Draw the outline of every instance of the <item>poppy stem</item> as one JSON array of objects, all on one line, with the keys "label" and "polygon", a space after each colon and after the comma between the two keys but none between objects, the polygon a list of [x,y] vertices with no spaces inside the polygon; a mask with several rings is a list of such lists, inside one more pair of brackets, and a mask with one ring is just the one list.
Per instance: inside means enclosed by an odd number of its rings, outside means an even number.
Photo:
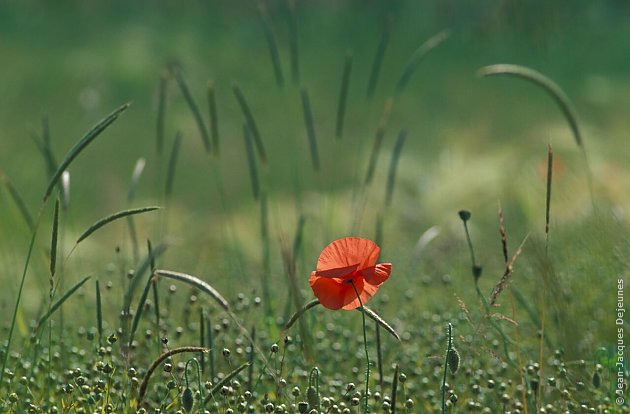
[{"label": "poppy stem", "polygon": [[370,362],[367,344],[366,324],[364,308],[363,303],[356,287],[353,280],[350,278],[350,283],[352,286],[359,301],[360,306],[362,313],[363,334],[364,340],[364,346],[366,358],[366,386],[364,398],[365,398],[364,414],[368,414],[368,402],[369,384],[370,366]]},{"label": "poppy stem", "polygon": [[448,342],[447,349],[445,357],[444,369],[441,390],[442,414],[446,414],[446,401],[445,397],[446,391],[446,383],[448,364],[449,361],[448,358],[452,348],[452,324],[448,322]]}]

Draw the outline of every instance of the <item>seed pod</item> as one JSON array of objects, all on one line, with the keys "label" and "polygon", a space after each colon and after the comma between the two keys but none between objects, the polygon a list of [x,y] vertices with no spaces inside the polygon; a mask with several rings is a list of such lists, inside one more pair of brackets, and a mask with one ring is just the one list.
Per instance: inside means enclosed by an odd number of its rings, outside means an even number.
[{"label": "seed pod", "polygon": [[597,371],[595,371],[592,378],[592,384],[594,388],[599,388],[601,385],[601,376],[599,372]]},{"label": "seed pod", "polygon": [[187,387],[184,391],[181,398],[181,403],[186,412],[191,412],[193,406],[194,400],[194,398],[193,393],[191,389]]},{"label": "seed pod", "polygon": [[319,406],[319,400],[318,395],[316,390],[314,386],[309,386],[307,390],[307,399],[308,403],[311,408],[315,408]]},{"label": "seed pod", "polygon": [[452,374],[455,374],[459,368],[460,358],[458,351],[454,348],[452,348],[447,351],[447,363],[450,370]]}]

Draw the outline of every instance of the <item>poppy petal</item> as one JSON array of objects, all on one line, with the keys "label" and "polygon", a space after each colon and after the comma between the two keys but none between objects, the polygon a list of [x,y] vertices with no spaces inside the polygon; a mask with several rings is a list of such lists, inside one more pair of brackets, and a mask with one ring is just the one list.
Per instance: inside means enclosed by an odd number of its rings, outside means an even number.
[{"label": "poppy petal", "polygon": [[350,275],[357,270],[359,264],[355,264],[350,266],[330,269],[323,270],[319,270],[315,272],[316,276],[322,277],[333,278],[343,278]]},{"label": "poppy petal", "polygon": [[375,266],[362,270],[361,274],[364,276],[366,282],[371,285],[378,286],[388,279],[391,273],[392,267],[391,263],[385,263],[383,264],[378,264]]},{"label": "poppy petal", "polygon": [[317,264],[317,270],[322,271],[332,269],[348,267],[358,263],[358,269],[364,269],[375,265],[379,255],[380,249],[375,243],[368,239],[355,237],[348,237],[334,241],[329,244],[322,252],[319,257]]},{"label": "poppy petal", "polygon": [[341,309],[344,305],[345,292],[346,288],[342,283],[335,279],[316,276],[315,272],[312,272],[309,283],[313,292],[323,306],[329,309],[334,310]]}]

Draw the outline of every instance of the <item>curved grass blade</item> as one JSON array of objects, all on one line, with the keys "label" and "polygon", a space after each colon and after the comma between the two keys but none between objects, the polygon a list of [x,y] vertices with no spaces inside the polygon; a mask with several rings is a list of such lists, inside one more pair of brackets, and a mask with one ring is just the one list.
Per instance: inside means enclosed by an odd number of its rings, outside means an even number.
[{"label": "curved grass blade", "polygon": [[167,359],[172,356],[181,353],[191,353],[208,352],[208,348],[203,348],[191,346],[181,347],[172,349],[162,354],[156,359],[152,363],[147,371],[143,380],[140,386],[138,394],[137,406],[140,407],[144,399],[150,378],[159,365]]},{"label": "curved grass blade", "polygon": [[163,151],[164,137],[164,130],[166,106],[166,102],[168,81],[168,73],[165,69],[160,76],[158,87],[158,103],[156,125],[156,147],[158,155],[161,155]]},{"label": "curved grass blade", "polygon": [[367,91],[367,97],[370,98],[373,96],[378,80],[382,64],[389,41],[391,30],[392,21],[391,16],[385,19],[385,23],[377,49],[372,65]]},{"label": "curved grass blade", "polygon": [[242,371],[250,365],[250,362],[246,362],[241,365],[232,371],[228,374],[222,379],[213,386],[209,393],[205,398],[203,403],[208,403],[213,396],[215,394],[226,384],[227,384]]},{"label": "curved grass blade", "polygon": [[583,147],[583,142],[577,120],[577,115],[569,98],[559,86],[553,81],[539,72],[523,66],[510,64],[498,64],[483,67],[477,72],[482,76],[490,76],[501,75],[518,77],[529,81],[543,88],[552,98],[560,108],[567,121],[568,122],[578,146]]},{"label": "curved grass blade", "polygon": [[243,126],[243,130],[249,171],[252,188],[253,195],[255,200],[259,199],[260,189],[257,167],[251,134],[249,126],[246,122]]},{"label": "curved grass blade", "polygon": [[210,129],[212,141],[213,153],[217,156],[219,155],[220,151],[219,139],[218,120],[216,97],[214,85],[213,81],[208,82],[207,94],[209,109],[210,125]]},{"label": "curved grass blade", "polygon": [[52,190],[63,173],[71,163],[79,154],[82,151],[129,107],[131,103],[126,103],[115,110],[98,123],[84,135],[81,139],[67,154],[51,178],[49,182],[43,198],[45,202],[51,194]]},{"label": "curved grass blade", "polygon": [[385,200],[387,206],[390,206],[392,202],[395,183],[396,172],[398,163],[401,155],[403,146],[406,139],[407,133],[405,130],[401,130],[398,137],[393,150],[389,168],[386,190]]},{"label": "curved grass blade", "polygon": [[262,1],[258,3],[259,13],[263,26],[270,54],[276,80],[278,87],[282,87],[284,83],[284,78],[282,72],[280,57],[277,40],[274,32],[273,27],[266,5]]},{"label": "curved grass blade", "polygon": [[64,210],[68,209],[70,201],[70,171],[64,171],[61,178],[62,202],[62,206]]},{"label": "curved grass blade", "polygon": [[210,295],[225,311],[229,311],[230,307],[227,301],[219,292],[206,282],[194,276],[188,274],[166,270],[156,270],[155,275],[181,281],[189,284]]},{"label": "curved grass blade", "polygon": [[[366,316],[367,316],[376,322],[399,341],[400,341],[400,337],[393,327],[386,322],[383,318],[370,308],[364,306],[363,308]],[[319,299],[314,299],[306,304],[294,314],[284,326],[283,330],[286,331],[292,327],[306,311],[320,304]],[[362,309],[357,308],[358,312]]]},{"label": "curved grass blade", "polygon": [[262,163],[265,164],[267,163],[267,157],[265,149],[257,126],[250,108],[240,88],[237,84],[233,84],[233,91],[253,136],[257,151]]},{"label": "curved grass blade", "polygon": [[35,225],[31,215],[23,199],[17,190],[13,185],[10,179],[4,174],[0,173],[0,179],[3,183],[21,214],[24,220],[28,226],[31,231],[34,231]]},{"label": "curved grass blade", "polygon": [[78,239],[76,243],[79,243],[88,237],[97,230],[109,223],[118,219],[129,216],[143,213],[157,210],[161,208],[157,206],[151,206],[149,207],[145,207],[121,211],[101,219],[88,228]]},{"label": "curved grass blade", "polygon": [[421,45],[412,55],[407,62],[404,68],[396,87],[397,93],[401,93],[407,84],[418,65],[427,55],[430,52],[445,41],[449,36],[448,32],[444,30],[433,36]]},{"label": "curved grass blade", "polygon": [[352,68],[353,57],[351,53],[348,52],[346,56],[343,72],[340,92],[338,106],[336,125],[336,138],[339,139],[343,136],[343,129],[346,107],[347,99]]},{"label": "curved grass blade", "polygon": [[173,72],[174,76],[187,103],[197,124],[204,146],[208,153],[211,149],[211,145],[207,129],[198,106],[194,100],[187,84],[183,77],[181,69],[174,67]]},{"label": "curved grass blade", "polygon": [[297,17],[296,0],[288,0],[288,21],[289,43],[289,47],[291,66],[292,78],[295,84],[299,81],[299,57],[298,40],[297,29],[298,31]]},{"label": "curved grass blade", "polygon": [[46,313],[40,318],[38,322],[37,326],[38,330],[43,324],[58,308],[62,306],[64,302],[68,299],[86,282],[91,278],[88,276],[83,279],[67,291],[59,300],[54,303]]},{"label": "curved grass blade", "polygon": [[313,169],[318,172],[320,168],[320,163],[319,158],[314,124],[313,117],[308,92],[304,87],[301,92],[303,110],[305,123],[307,131],[307,135],[308,139]]}]

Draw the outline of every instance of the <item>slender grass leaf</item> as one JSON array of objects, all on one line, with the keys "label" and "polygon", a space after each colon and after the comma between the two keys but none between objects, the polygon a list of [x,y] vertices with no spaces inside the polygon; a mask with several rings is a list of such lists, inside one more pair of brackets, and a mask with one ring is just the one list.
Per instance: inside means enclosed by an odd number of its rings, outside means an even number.
[{"label": "slender grass leaf", "polygon": [[522,66],[510,64],[498,64],[489,66],[482,67],[478,72],[481,76],[492,76],[501,75],[518,77],[529,81],[543,88],[552,98],[560,108],[567,121],[568,122],[578,146],[583,147],[583,142],[577,120],[577,115],[569,98],[557,84],[549,78],[539,72],[529,68]]},{"label": "slender grass leaf", "polygon": [[265,165],[267,162],[267,156],[259,131],[256,123],[250,108],[240,88],[237,84],[233,84],[233,91],[253,136],[257,151],[261,161]]},{"label": "slender grass leaf", "polygon": [[254,199],[259,199],[260,187],[259,182],[258,173],[252,138],[249,126],[246,122],[243,126],[244,137],[250,177]]},{"label": "slender grass leaf", "polygon": [[50,318],[54,312],[62,306],[64,302],[70,298],[85,282],[91,278],[88,276],[83,279],[71,288],[57,301],[53,304],[50,308],[39,320],[37,325],[38,329],[42,326],[44,322]]},{"label": "slender grass leaf", "polygon": [[336,138],[339,139],[342,137],[343,133],[344,120],[345,116],[348,92],[349,90],[350,78],[352,70],[352,66],[353,58],[352,54],[348,52],[346,56],[343,72],[338,105],[336,125]]},{"label": "slender grass leaf", "polygon": [[288,0],[288,13],[289,51],[290,55],[292,79],[296,84],[299,80],[299,59],[298,36],[298,24],[297,15],[296,0]]},{"label": "slender grass leaf", "polygon": [[187,103],[197,124],[204,146],[207,152],[210,152],[211,148],[211,144],[207,129],[199,108],[193,98],[189,88],[184,78],[183,77],[181,69],[177,68],[173,69],[174,76]]},{"label": "slender grass leaf", "polygon": [[77,244],[84,240],[97,230],[111,222],[121,218],[157,210],[161,208],[157,206],[152,206],[148,207],[145,207],[126,210],[118,212],[106,217],[101,219],[96,222],[85,231],[81,235],[77,240]]},{"label": "slender grass leaf", "polygon": [[391,31],[392,19],[390,15],[385,21],[384,27],[382,31],[381,36],[372,65],[367,90],[367,97],[370,98],[372,97],[376,88],[382,64],[389,41]]},{"label": "slender grass leaf", "polygon": [[130,106],[130,103],[126,103],[115,110],[98,123],[84,135],[81,139],[67,154],[51,178],[49,182],[43,198],[45,202],[50,195],[54,187],[64,171],[65,171],[74,159],[98,136],[112,123]]},{"label": "slender grass leaf", "polygon": [[166,104],[168,81],[168,71],[163,71],[160,76],[158,87],[158,103],[156,125],[156,146],[157,152],[160,156],[163,152],[164,138],[164,130],[165,120]]},{"label": "slender grass leaf", "polygon": [[405,130],[401,130],[398,137],[393,150],[390,163],[387,182],[386,189],[385,199],[387,207],[391,205],[393,197],[397,167],[402,151],[403,146],[406,138],[407,133]]},{"label": "slender grass leaf", "polygon": [[311,158],[313,169],[317,172],[320,168],[320,164],[314,123],[308,91],[304,88],[301,92],[303,111],[309,145]]},{"label": "slender grass leaf", "polygon": [[430,52],[445,41],[449,35],[447,31],[442,31],[425,41],[412,55],[407,62],[403,70],[400,78],[397,84],[396,89],[397,93],[401,93],[407,84],[419,64],[427,55]]},{"label": "slender grass leaf", "polygon": [[155,270],[155,275],[181,281],[193,286],[206,293],[214,299],[224,310],[229,311],[230,307],[227,301],[219,292],[206,282],[194,276],[188,274],[166,270]]},{"label": "slender grass leaf", "polygon": [[0,179],[9,193],[14,203],[17,207],[22,217],[28,226],[31,231],[34,231],[35,225],[32,217],[23,199],[20,194],[17,190],[13,185],[10,179],[5,175],[0,172]]},{"label": "slender grass leaf", "polygon": [[50,258],[50,267],[49,267],[51,279],[51,294],[52,296],[53,284],[53,278],[56,272],[57,251],[58,237],[59,213],[59,199],[57,199],[55,203],[53,218],[53,223],[51,239]]},{"label": "slender grass leaf", "polygon": [[102,341],[103,331],[103,327],[102,304],[101,297],[99,280],[96,280],[96,307],[97,325],[97,329],[99,337],[99,345]]},{"label": "slender grass leaf", "polygon": [[220,153],[220,144],[218,122],[218,118],[216,98],[216,94],[214,85],[213,81],[208,82],[207,95],[209,108],[210,126],[210,130],[212,141],[213,152],[217,157]]},{"label": "slender grass leaf", "polygon": [[278,44],[271,20],[265,3],[261,1],[258,4],[258,8],[269,50],[275,76],[278,87],[282,87],[284,83],[284,77],[283,75]]},{"label": "slender grass leaf", "polygon": [[209,395],[205,397],[204,403],[208,403],[211,399],[224,385],[229,383],[233,379],[241,372],[251,364],[248,362],[246,362],[241,365],[233,370],[213,386],[209,393]]},{"label": "slender grass leaf", "polygon": [[181,145],[182,135],[180,131],[178,131],[175,137],[171,151],[170,155],[167,173],[167,177],[165,189],[165,194],[168,199],[171,195],[173,190],[176,167],[178,159],[179,151]]}]

